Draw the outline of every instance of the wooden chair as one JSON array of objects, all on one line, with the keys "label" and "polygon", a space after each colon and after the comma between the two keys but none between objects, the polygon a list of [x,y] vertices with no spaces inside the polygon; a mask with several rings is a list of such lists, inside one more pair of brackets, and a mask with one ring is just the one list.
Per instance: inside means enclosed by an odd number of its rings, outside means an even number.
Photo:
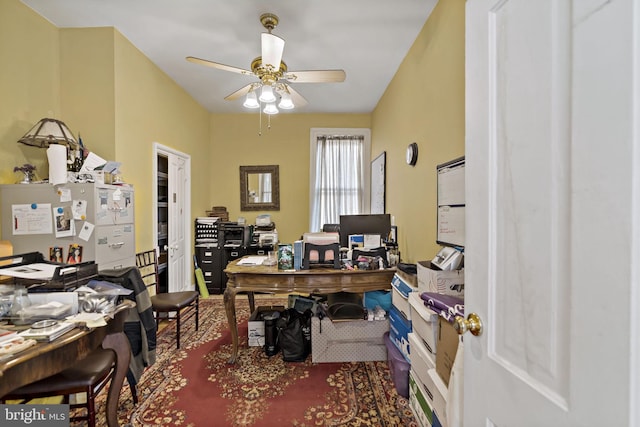
[{"label": "wooden chair", "polygon": [[[96,415],[95,398],[110,380],[115,367],[116,357],[113,351],[99,347],[74,366],[54,375],[21,387],[2,397],[0,403],[4,404],[7,401],[19,401],[16,403],[26,403],[33,399],[46,397],[63,396],[63,403],[69,403],[69,396],[78,393],[86,393],[86,402],[70,404],[70,409],[81,408],[87,408],[87,415],[78,415],[71,417],[69,421],[76,421],[87,420],[89,427],[94,427],[96,423],[95,419]],[[129,308],[133,304],[125,303],[119,305],[116,309],[114,320],[110,321],[110,334],[123,332],[125,319]]]},{"label": "wooden chair", "polygon": [[179,350],[180,347],[181,323],[195,316],[195,321],[196,331],[199,327],[199,294],[196,290],[188,291],[157,293],[158,281],[158,265],[157,254],[155,250],[150,250],[136,254],[136,264],[139,269],[144,282],[148,289],[151,297],[151,303],[156,316],[156,323],[159,325],[161,315],[175,313],[176,323],[176,345]]}]

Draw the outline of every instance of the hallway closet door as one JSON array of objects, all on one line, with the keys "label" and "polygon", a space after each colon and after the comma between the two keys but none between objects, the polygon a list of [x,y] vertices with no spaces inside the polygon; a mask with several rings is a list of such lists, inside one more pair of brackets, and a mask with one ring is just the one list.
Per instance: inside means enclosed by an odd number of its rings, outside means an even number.
[{"label": "hallway closet door", "polygon": [[[173,292],[193,289],[193,284],[191,279],[190,232],[190,156],[155,143],[154,149],[156,158],[165,157],[168,165],[167,178],[168,187],[167,204],[168,215],[167,222],[167,229],[168,233],[166,246],[167,264],[167,292]],[[160,245],[160,252],[166,249]]]}]

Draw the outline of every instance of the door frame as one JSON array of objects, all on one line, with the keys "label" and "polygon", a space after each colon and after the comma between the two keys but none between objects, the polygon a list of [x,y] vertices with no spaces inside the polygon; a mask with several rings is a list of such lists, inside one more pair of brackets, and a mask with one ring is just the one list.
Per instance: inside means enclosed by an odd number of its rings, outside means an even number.
[{"label": "door frame", "polygon": [[[153,146],[153,165],[152,169],[154,186],[152,186],[153,204],[153,222],[152,220],[153,231],[154,247],[158,249],[158,226],[157,228],[158,197],[156,181],[158,172],[157,159],[158,155],[162,155],[168,157],[174,156],[183,159],[185,163],[185,168],[186,186],[188,190],[184,196],[184,206],[182,206],[184,213],[184,218],[191,218],[191,159],[189,155],[154,141]],[[185,245],[184,251],[185,255],[185,259],[184,272],[192,271],[192,256],[187,254],[192,254],[190,248],[194,246],[191,233],[191,223],[185,220],[181,227],[184,227]],[[182,283],[190,283],[191,287],[194,287],[193,275],[189,275],[189,277],[185,277]],[[171,222],[171,215],[167,221]],[[170,175],[167,180],[172,180]]]}]

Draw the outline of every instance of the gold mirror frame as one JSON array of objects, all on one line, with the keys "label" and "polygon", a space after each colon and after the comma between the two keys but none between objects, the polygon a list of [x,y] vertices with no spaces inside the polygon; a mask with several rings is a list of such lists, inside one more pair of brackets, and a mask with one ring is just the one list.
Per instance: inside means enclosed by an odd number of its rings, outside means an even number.
[{"label": "gold mirror frame", "polygon": [[[266,165],[264,166],[240,166],[240,195],[241,211],[280,210],[279,187],[279,165]],[[249,184],[258,178],[260,174],[271,174],[271,202],[255,202],[250,195],[250,191]]]}]

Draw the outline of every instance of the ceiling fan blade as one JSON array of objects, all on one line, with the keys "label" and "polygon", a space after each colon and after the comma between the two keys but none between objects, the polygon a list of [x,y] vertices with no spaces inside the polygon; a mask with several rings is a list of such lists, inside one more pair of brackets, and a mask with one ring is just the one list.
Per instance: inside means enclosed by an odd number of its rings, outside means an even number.
[{"label": "ceiling fan blade", "polygon": [[309,71],[289,71],[284,74],[283,78],[291,82],[300,83],[322,83],[343,82],[346,78],[346,74],[344,70],[311,70]]},{"label": "ceiling fan blade", "polygon": [[261,57],[263,66],[271,65],[274,70],[278,70],[282,59],[285,41],[281,38],[270,33],[262,33],[261,36],[262,55]]},{"label": "ceiling fan blade", "polygon": [[281,82],[281,86],[276,86],[276,90],[280,93],[287,91],[290,95],[293,103],[296,107],[300,107],[305,105],[308,103],[306,99],[289,85],[282,83]]},{"label": "ceiling fan blade", "polygon": [[236,67],[230,66],[199,58],[190,56],[186,57],[187,61],[197,64],[199,64],[223,70],[242,74],[247,75],[253,75],[253,72],[243,69]]},{"label": "ceiling fan blade", "polygon": [[232,93],[224,98],[225,100],[232,101],[237,99],[240,98],[248,93],[252,90],[255,83],[251,83]]}]

